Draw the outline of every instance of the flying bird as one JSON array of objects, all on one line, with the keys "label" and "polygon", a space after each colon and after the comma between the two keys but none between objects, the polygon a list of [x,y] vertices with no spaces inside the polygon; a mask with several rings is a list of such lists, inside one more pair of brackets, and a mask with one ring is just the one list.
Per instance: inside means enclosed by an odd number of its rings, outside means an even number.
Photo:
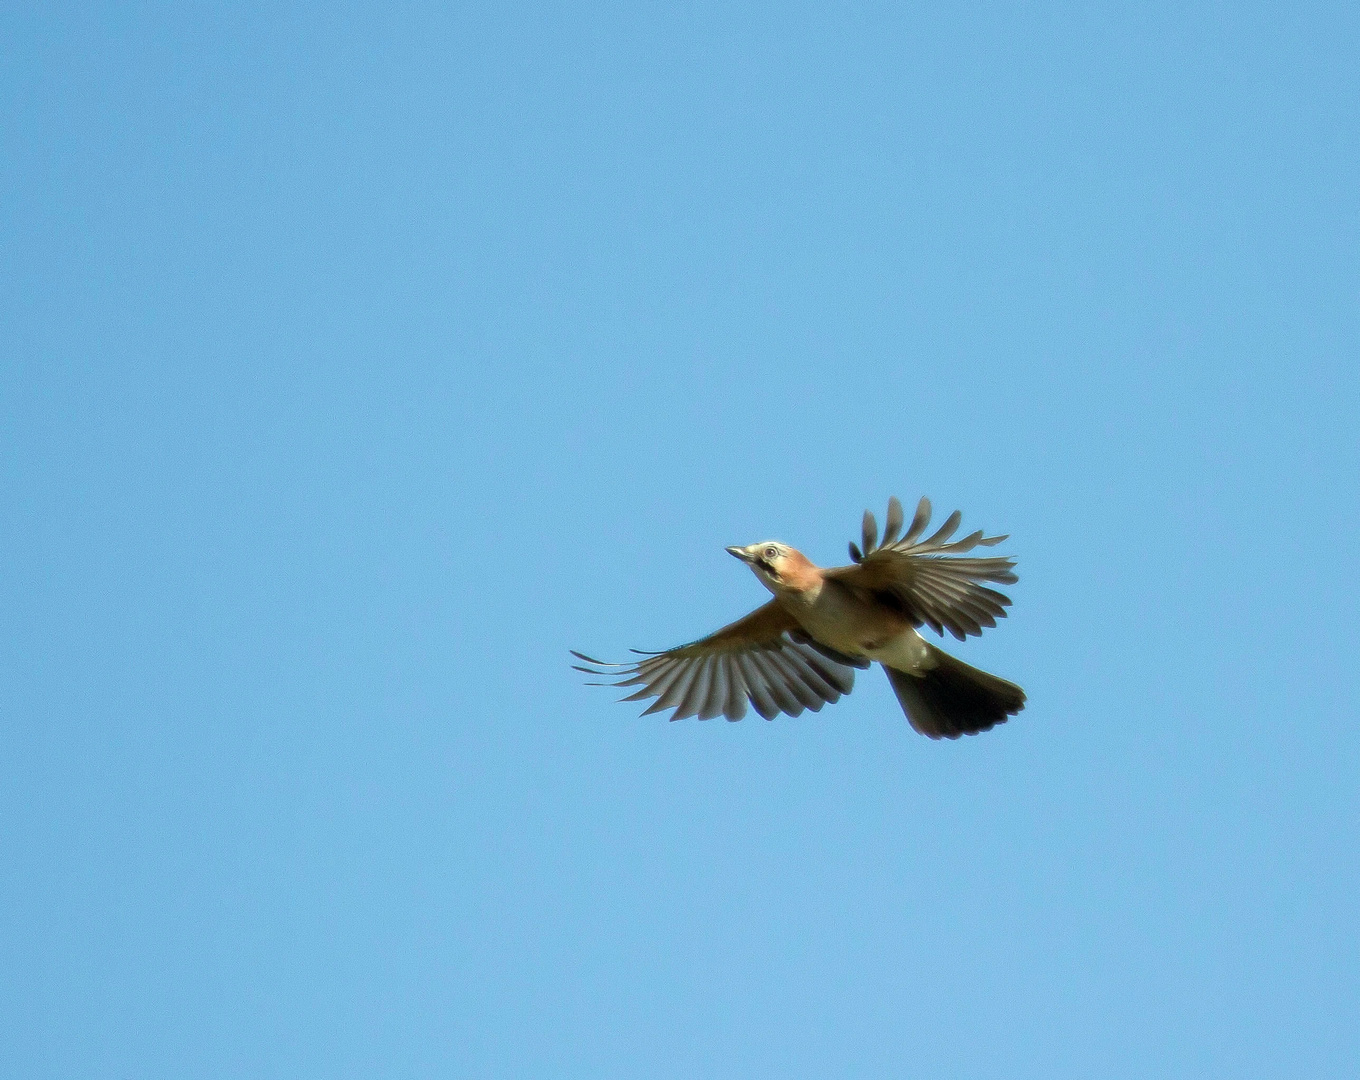
[{"label": "flying bird", "polygon": [[930,500],[922,498],[905,533],[903,507],[895,496],[890,501],[881,542],[874,514],[864,511],[860,544],[849,543],[852,565],[823,569],[784,542],[768,541],[725,549],[748,566],[774,598],[744,617],[698,641],[659,653],[633,651],[644,658],[631,664],[610,664],[573,651],[586,665],[575,669],[613,681],[592,685],[639,688],[623,701],[657,699],[642,715],[673,709],[671,721],[689,717],[743,719],[749,705],[765,719],[818,710],[853,690],[855,671],[879,662],[914,730],[935,739],[985,732],[1023,709],[1027,697],[1019,686],[957,660],[916,631],[925,624],[942,637],[946,629],[960,642],[1003,619],[1012,600],[984,583],[1016,583],[1013,558],[965,556],[977,547],[992,547],[1008,538],[975,532],[952,542],[962,517],[956,510],[937,531],[922,540],[932,514]]}]

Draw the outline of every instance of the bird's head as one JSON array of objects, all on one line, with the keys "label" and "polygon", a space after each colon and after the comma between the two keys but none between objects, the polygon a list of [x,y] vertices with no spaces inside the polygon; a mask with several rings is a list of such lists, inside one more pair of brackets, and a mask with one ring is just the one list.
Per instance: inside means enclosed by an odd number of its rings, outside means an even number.
[{"label": "bird's head", "polygon": [[779,541],[765,541],[743,547],[731,546],[725,548],[730,554],[746,563],[762,583],[772,592],[791,589],[800,590],[809,588],[816,573],[816,568],[802,553]]}]

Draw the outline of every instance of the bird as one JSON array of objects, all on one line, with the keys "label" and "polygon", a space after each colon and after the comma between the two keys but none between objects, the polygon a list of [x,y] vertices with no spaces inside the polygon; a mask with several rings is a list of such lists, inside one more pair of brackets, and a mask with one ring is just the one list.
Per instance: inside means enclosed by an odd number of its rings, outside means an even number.
[{"label": "bird", "polygon": [[1018,685],[964,663],[919,634],[922,625],[962,641],[996,625],[1013,601],[987,584],[1015,584],[1014,558],[966,556],[976,548],[996,546],[1009,536],[985,536],[981,530],[954,541],[962,516],[957,510],[931,535],[922,539],[933,513],[929,498],[922,497],[905,532],[902,503],[890,497],[882,540],[872,511],[864,511],[859,544],[849,542],[850,565],[822,569],[796,549],[776,539],[725,549],[746,565],[774,599],[705,638],[662,652],[632,651],[643,659],[623,664],[604,662],[572,649],[576,670],[608,681],[591,684],[637,689],[622,701],[656,700],[641,715],[673,710],[670,719],[743,719],[749,706],[767,720],[819,710],[853,691],[855,671],[881,665],[912,728],[931,739],[952,739],[989,730],[1023,710],[1027,696]]}]

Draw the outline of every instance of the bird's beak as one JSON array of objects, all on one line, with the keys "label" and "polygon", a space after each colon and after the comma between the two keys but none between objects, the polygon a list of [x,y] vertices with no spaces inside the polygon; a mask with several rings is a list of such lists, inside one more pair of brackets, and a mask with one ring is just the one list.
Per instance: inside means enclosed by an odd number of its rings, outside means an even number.
[{"label": "bird's beak", "polygon": [[745,548],[737,546],[728,546],[725,550],[730,554],[748,564],[754,560]]}]

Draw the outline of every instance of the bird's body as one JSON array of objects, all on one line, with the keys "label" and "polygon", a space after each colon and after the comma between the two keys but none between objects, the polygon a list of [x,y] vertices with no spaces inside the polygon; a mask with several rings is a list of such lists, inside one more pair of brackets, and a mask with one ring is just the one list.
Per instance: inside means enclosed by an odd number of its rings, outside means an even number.
[{"label": "bird's body", "polygon": [[[779,587],[769,586],[780,604],[792,615],[812,639],[843,655],[876,661],[908,671],[921,670],[928,661],[925,641],[904,616],[833,579],[826,579],[822,569],[808,562],[809,572],[805,572],[797,582]],[[806,556],[793,552],[806,562]]]},{"label": "bird's body", "polygon": [[881,663],[911,724],[934,739],[986,730],[1024,708],[1025,696],[1020,687],[962,663],[923,638],[916,628],[924,623],[962,639],[1003,617],[1011,600],[980,582],[1014,582],[1013,562],[1005,558],[961,558],[962,553],[1006,539],[975,534],[950,543],[960,521],[957,511],[930,539],[918,540],[930,518],[930,502],[922,498],[907,534],[897,541],[903,523],[902,506],[893,498],[881,546],[874,517],[866,511],[862,530],[863,550],[851,543],[852,566],[823,569],[786,544],[773,540],[726,550],[747,564],[774,598],[767,604],[709,637],[628,665],[607,665],[576,653],[596,668],[579,668],[592,674],[622,676],[616,686],[642,686],[626,700],[657,697],[646,713],[674,708],[673,720],[686,716],[742,718],[748,702],[768,720],[780,712],[797,715],[806,707],[815,711],[852,690],[854,669]]}]

